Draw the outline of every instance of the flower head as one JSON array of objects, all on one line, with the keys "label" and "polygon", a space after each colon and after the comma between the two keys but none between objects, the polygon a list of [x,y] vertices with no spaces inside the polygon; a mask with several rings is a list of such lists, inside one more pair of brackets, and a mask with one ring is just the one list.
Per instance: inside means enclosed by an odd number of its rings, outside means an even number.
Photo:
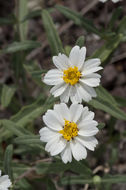
[{"label": "flower head", "polygon": [[74,46],[76,47],[73,47],[68,58],[65,54],[58,53],[60,54],[58,56],[54,56],[53,59],[54,64],[57,68],[58,69],[53,69],[47,72],[47,73],[44,78],[43,82],[49,85],[54,85],[50,92],[56,97],[60,96],[60,98],[61,102],[65,102],[67,103],[70,98],[73,103],[81,103],[83,99],[87,102],[91,100],[93,98],[91,97],[96,97],[96,93],[93,87],[97,87],[99,85],[101,76],[99,74],[95,73],[103,68],[99,66],[101,62],[100,63],[100,59],[90,59],[86,61],[85,60],[86,52],[86,48],[84,47],[80,48],[79,46]]},{"label": "flower head", "polygon": [[97,139],[93,136],[98,132],[98,128],[96,126],[99,124],[94,120],[94,113],[88,110],[88,107],[84,107],[80,104],[72,104],[69,109],[65,103],[60,103],[62,104],[58,104],[54,105],[54,110],[48,110],[44,116],[43,115],[43,120],[46,126],[39,131],[40,135],[40,140],[47,143],[45,147],[45,150],[51,154],[53,156],[60,154],[62,159],[64,163],[71,162],[72,160],[72,156],[78,161],[86,158],[87,156],[87,152],[86,148],[90,150],[94,151],[94,149],[98,143]]},{"label": "flower head", "polygon": [[8,175],[1,176],[1,169],[0,171],[0,190],[8,190],[8,189],[11,185],[12,184],[10,180]]}]

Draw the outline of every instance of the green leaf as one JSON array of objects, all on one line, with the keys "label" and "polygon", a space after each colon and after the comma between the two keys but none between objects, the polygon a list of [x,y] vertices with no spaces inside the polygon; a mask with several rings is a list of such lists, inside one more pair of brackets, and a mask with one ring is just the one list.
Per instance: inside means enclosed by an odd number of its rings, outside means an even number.
[{"label": "green leaf", "polygon": [[118,33],[123,36],[121,41],[124,42],[126,41],[126,16],[124,16],[119,25],[117,31],[118,29]]},{"label": "green leaf", "polygon": [[119,107],[125,107],[126,105],[126,99],[122,97],[116,96],[114,96],[115,99],[118,104]]},{"label": "green leaf", "polygon": [[[30,19],[34,19],[33,18],[41,16],[42,10],[34,10],[30,12],[26,15],[24,17],[22,21],[23,22]],[[53,8],[49,8],[45,10],[48,10],[49,13],[54,12],[55,9]]]},{"label": "green leaf", "polygon": [[10,18],[4,18],[6,17],[0,18],[0,26],[3,25],[12,25],[16,23],[16,18],[13,16],[8,17]]},{"label": "green leaf", "polygon": [[115,22],[117,21],[120,16],[122,12],[122,7],[118,7],[118,8],[114,10],[111,18],[108,25],[108,30],[113,30]]},{"label": "green leaf", "polygon": [[50,179],[48,178],[46,181],[47,190],[56,190],[56,188],[54,182]]},{"label": "green leaf", "polygon": [[96,88],[96,92],[98,97],[106,101],[110,102],[110,104],[118,105],[118,104],[112,95],[104,88],[100,85],[100,86]]},{"label": "green leaf", "polygon": [[96,88],[97,97],[94,99],[92,99],[89,103],[88,101],[89,105],[90,105],[95,108],[98,109],[102,110],[108,113],[114,117],[118,119],[126,120],[126,113],[121,110],[118,106],[118,104],[114,98],[108,91],[101,86],[100,86]]},{"label": "green leaf", "polygon": [[[85,177],[83,176],[69,176],[67,177],[61,178],[60,182],[62,185],[66,185],[81,184],[93,184],[94,182],[94,178],[97,177],[95,176],[92,178],[85,179]],[[100,179],[99,182],[97,180],[97,184],[104,183],[116,184],[121,183],[126,183],[126,175],[108,175],[108,177],[106,177],[106,176],[102,178],[99,176],[97,176]]]},{"label": "green leaf", "polygon": [[116,105],[112,104],[109,103],[109,102],[97,97],[97,98],[94,99],[89,102],[89,106],[90,105],[95,108],[98,109],[99,109],[108,113],[114,117],[118,119],[125,120],[126,120],[126,113],[119,109]]},{"label": "green leaf", "polygon": [[100,49],[96,50],[96,51],[91,58],[98,58],[100,59],[102,63],[104,63],[117,48],[121,42],[123,37],[123,36],[124,35],[121,34],[117,35],[106,42]]},{"label": "green leaf", "polygon": [[34,144],[32,145],[37,144],[43,145],[43,144],[40,140],[38,136],[32,135],[23,135],[23,136],[15,138],[14,141],[14,143],[19,144]]},{"label": "green leaf", "polygon": [[16,182],[15,189],[26,190],[34,190],[33,186],[29,181],[28,183],[28,179],[27,181],[24,177],[23,179],[20,179],[17,183]]},{"label": "green leaf", "polygon": [[36,167],[36,171],[38,174],[42,174],[55,173],[63,172],[69,169],[69,164],[64,164],[61,162],[55,161],[57,162],[51,163],[50,163],[46,162],[48,163],[44,162],[38,163]]},{"label": "green leaf", "polygon": [[80,46],[80,48],[84,46],[85,38],[84,36],[81,36],[77,39],[76,44],[76,45]]},{"label": "green leaf", "polygon": [[81,184],[92,184],[93,182],[93,178],[88,178],[88,179],[83,176],[70,176],[66,177],[62,177],[60,180],[61,185],[66,185]]},{"label": "green leaf", "polygon": [[14,139],[14,142],[15,144],[24,145],[27,147],[28,146],[32,147],[32,149],[35,148],[35,149],[39,149],[43,151],[45,151],[45,149],[43,143],[42,141],[41,143],[39,136],[31,135],[23,135],[25,136],[21,136]]},{"label": "green leaf", "polygon": [[15,123],[10,120],[3,119],[5,120],[1,120],[1,124],[3,125],[4,129],[6,129],[11,132],[11,133],[15,135],[20,136],[31,134],[30,132],[23,128],[22,128]]},{"label": "green leaf", "polygon": [[32,11],[25,15],[23,19],[22,18],[22,22],[24,22],[28,20],[36,17],[41,16],[42,10],[35,10],[33,11]]},{"label": "green leaf", "polygon": [[68,18],[68,19],[73,20],[74,23],[80,26],[85,27],[83,28],[90,32],[92,32],[100,36],[101,36],[101,34],[98,30],[91,22],[92,21],[90,21],[84,17],[79,13],[72,10],[64,6],[62,6],[56,5],[56,9],[58,9],[62,14]]},{"label": "green leaf", "polygon": [[42,45],[38,42],[34,41],[25,41],[21,42],[14,42],[6,47],[6,48],[1,51],[1,53],[13,53],[21,51],[30,50],[34,49],[41,46]]},{"label": "green leaf", "polygon": [[126,175],[108,175],[107,177],[103,177],[102,179],[102,183],[109,183],[113,184],[122,183],[126,183]]},{"label": "green leaf", "polygon": [[74,161],[71,162],[73,163],[69,163],[65,164],[62,162],[58,160],[55,160],[57,161],[52,163],[48,163],[42,162],[37,164],[36,169],[37,173],[39,174],[54,173],[61,172],[61,173],[67,170],[70,170],[76,173],[83,174],[83,176],[87,176],[88,177],[92,175],[92,171],[84,164],[80,162]]},{"label": "green leaf", "polygon": [[83,176],[91,176],[92,174],[92,172],[90,168],[86,166],[86,164],[73,160],[72,162],[68,164],[70,168],[70,170],[74,172],[79,174],[83,174]]},{"label": "green leaf", "polygon": [[65,46],[64,50],[65,48],[65,54],[69,57],[70,52],[72,48],[72,47],[68,45],[66,46]]},{"label": "green leaf", "polygon": [[4,156],[4,159],[3,166],[5,174],[9,175],[9,176],[12,181],[13,177],[12,172],[12,168],[11,164],[13,152],[13,146],[11,145],[9,145],[6,149]]},{"label": "green leaf", "polygon": [[18,18],[20,22],[19,25],[20,38],[22,42],[23,41],[27,39],[27,35],[28,25],[27,21],[23,23],[21,22],[26,14],[28,13],[28,8],[27,3],[28,5],[28,0],[19,0],[19,17]]},{"label": "green leaf", "polygon": [[42,13],[43,24],[45,29],[48,40],[51,50],[51,51],[53,55],[58,55],[58,53],[62,53],[64,52],[62,44],[57,32],[52,19],[49,14],[47,10],[43,10]]},{"label": "green leaf", "polygon": [[22,107],[20,111],[15,115],[11,117],[11,120],[14,122],[16,122],[16,124],[23,127],[30,122],[34,121],[37,118],[44,113],[47,109],[52,107],[55,101],[56,100],[52,97],[48,98],[45,102],[45,97],[39,97],[34,103],[27,106]]},{"label": "green leaf", "polygon": [[17,89],[13,86],[11,86],[3,85],[1,97],[1,103],[4,108],[8,106],[9,105],[16,90]]},{"label": "green leaf", "polygon": [[99,128],[97,129],[101,129],[100,130],[104,128],[105,127],[105,123],[99,123],[97,127]]},{"label": "green leaf", "polygon": [[36,83],[38,83],[36,84],[40,86],[43,87],[42,78],[42,74],[44,74],[48,71],[46,70],[40,70],[38,66],[36,69],[36,62],[28,62],[30,63],[26,64],[23,65],[25,69],[30,75],[35,82]]}]

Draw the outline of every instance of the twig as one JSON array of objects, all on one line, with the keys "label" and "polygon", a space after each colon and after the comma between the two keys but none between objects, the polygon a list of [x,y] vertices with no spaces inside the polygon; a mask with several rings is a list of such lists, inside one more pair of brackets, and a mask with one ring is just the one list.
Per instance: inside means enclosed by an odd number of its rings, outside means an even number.
[{"label": "twig", "polygon": [[28,177],[31,173],[36,171],[36,167],[35,167],[38,163],[45,162],[51,162],[52,160],[52,158],[47,158],[39,160],[38,160],[32,164],[34,164],[34,166],[30,168],[18,177],[14,182],[14,184],[15,184],[20,180],[25,177]]},{"label": "twig", "polygon": [[[36,49],[31,52],[26,58],[27,62],[28,61],[35,58],[39,53],[41,53],[44,48],[47,47],[48,43],[46,39],[45,41],[42,42],[42,47]],[[99,1],[100,0],[93,0],[95,1],[91,1],[91,3],[90,3],[80,11],[82,15],[86,14],[89,10],[93,8]],[[60,35],[73,25],[75,23],[72,21],[70,21],[65,24],[60,28],[59,29],[58,31],[59,35]]]},{"label": "twig", "polygon": [[36,170],[36,169],[37,168],[33,167],[31,168],[18,177],[14,182],[14,184],[15,184],[23,178],[29,176],[30,173]]}]

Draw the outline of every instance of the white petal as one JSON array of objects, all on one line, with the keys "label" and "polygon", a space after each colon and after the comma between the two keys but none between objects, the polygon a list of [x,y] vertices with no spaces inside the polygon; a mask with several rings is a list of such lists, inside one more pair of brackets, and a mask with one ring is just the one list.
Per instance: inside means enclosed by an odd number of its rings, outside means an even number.
[{"label": "white petal", "polygon": [[84,107],[82,113],[82,114],[80,118],[77,123],[78,125],[82,125],[84,121],[85,122],[87,120],[88,120],[90,121],[94,119],[94,112],[88,111],[88,107]]},{"label": "white petal", "polygon": [[71,51],[70,54],[69,58],[72,66],[77,66],[79,70],[81,69],[84,63],[86,54],[86,48],[84,47],[80,48],[79,46],[74,46]]},{"label": "white petal", "polygon": [[44,142],[46,142],[50,141],[50,139],[56,138],[61,136],[61,134],[50,129],[46,127],[45,127],[41,129],[40,130],[39,132],[40,136],[40,140]]},{"label": "white petal", "polygon": [[81,79],[88,78],[99,78],[100,80],[101,76],[101,75],[96,73],[92,73],[85,76],[84,74],[81,78]]},{"label": "white petal", "polygon": [[65,119],[68,120],[70,120],[70,113],[68,108],[66,104],[64,103],[60,103],[62,104],[57,104],[54,106],[54,110],[57,114],[60,120],[64,121],[63,122],[64,124]]},{"label": "white petal", "polygon": [[85,126],[85,130],[80,129],[78,133],[81,137],[82,136],[86,137],[96,135],[98,132],[99,131],[97,127],[91,127],[91,126],[87,128]]},{"label": "white petal", "polygon": [[73,104],[74,103],[81,103],[80,100],[80,96],[78,99],[78,94],[77,90],[76,85],[72,86],[71,85],[71,90],[70,94],[71,92],[70,98]]},{"label": "white petal", "polygon": [[[94,118],[94,112],[88,110],[88,107],[84,107],[80,118],[77,122],[77,125],[80,126],[81,129],[81,125],[83,129],[83,125],[88,125],[88,124],[91,120],[91,123]],[[96,127],[98,123],[95,123],[95,125]]]},{"label": "white petal", "polygon": [[94,87],[99,86],[100,80],[99,78],[84,78],[79,80],[81,81],[81,82],[91,87]]},{"label": "white petal", "polygon": [[62,71],[66,69],[68,69],[69,64],[69,60],[67,56],[63,54],[59,53],[58,56],[53,56],[53,62],[58,69]]},{"label": "white petal", "polygon": [[77,121],[77,126],[80,122],[81,124],[81,120],[82,122],[84,118],[89,114],[88,107],[86,105],[83,109],[80,119]]},{"label": "white petal", "polygon": [[68,85],[64,92],[63,91],[63,95],[62,93],[60,97],[61,102],[63,102],[67,103],[69,100],[71,92],[71,87],[72,86]]},{"label": "white petal", "polygon": [[92,59],[87,59],[89,60],[85,61],[84,66],[84,70],[89,69],[96,67],[98,67],[101,63],[100,59],[96,58]]},{"label": "white petal", "polygon": [[71,162],[72,160],[72,153],[71,152],[70,143],[68,142],[65,148],[61,153],[62,162],[63,161],[66,165],[67,162]]},{"label": "white petal", "polygon": [[[75,98],[77,96],[77,98],[76,99],[78,100],[80,99],[77,99],[78,97],[77,94],[79,94],[82,99],[87,102],[91,100],[92,98],[91,99],[91,94],[88,93],[84,87],[84,85],[80,83],[78,83],[77,86],[77,93],[75,94]],[[81,103],[80,101],[79,103]]]},{"label": "white petal", "polygon": [[71,120],[72,121],[76,123],[79,119],[81,115],[83,110],[83,106],[80,104],[73,104],[70,106]]},{"label": "white petal", "polygon": [[80,122],[78,126],[79,129],[78,134],[81,136],[91,136],[96,135],[99,130],[98,129],[96,126],[97,126],[97,122],[93,120],[94,121],[86,120],[82,123],[81,124],[83,125],[80,125]]},{"label": "white petal", "polygon": [[1,176],[0,179],[0,186],[1,190],[8,190],[8,189],[11,185],[12,184],[10,180],[8,175],[3,175],[5,176]]},{"label": "white petal", "polygon": [[63,73],[57,69],[53,69],[49,71],[48,71],[45,76],[43,82],[49,85],[55,85],[59,84],[63,82],[63,77],[62,79]]},{"label": "white petal", "polygon": [[77,141],[90,150],[94,151],[94,149],[98,143],[97,139],[94,137],[93,136],[89,137],[85,137],[77,136],[76,139]]},{"label": "white petal", "polygon": [[104,68],[102,67],[93,67],[95,68],[86,69],[81,73],[85,76],[86,76],[93,73],[98,71]]},{"label": "white petal", "polygon": [[73,156],[75,159],[75,160],[79,161],[86,158],[87,156],[87,152],[84,146],[81,145],[81,144],[74,140],[75,141],[71,140],[73,141],[70,141],[71,148]]},{"label": "white petal", "polygon": [[89,111],[87,116],[85,116],[84,120],[83,118],[84,122],[86,120],[93,120],[94,118],[94,112]]},{"label": "white petal", "polygon": [[61,121],[56,117],[58,117],[54,111],[52,110],[48,110],[44,116],[43,115],[43,120],[46,125],[51,129],[57,131],[62,130],[62,121]]},{"label": "white petal", "polygon": [[83,84],[81,82],[81,84],[86,91],[87,92],[92,96],[90,97],[97,97],[96,91],[95,91],[93,87],[87,86],[89,85]]},{"label": "white petal", "polygon": [[53,156],[57,155],[63,151],[66,145],[66,140],[61,137],[59,138],[52,139],[46,144],[45,149],[46,151],[51,152],[49,153]]},{"label": "white petal", "polygon": [[64,92],[68,85],[69,84],[67,84],[63,82],[62,83],[57,85],[53,87],[50,91],[54,96],[55,97],[59,96]]},{"label": "white petal", "polygon": [[[84,120],[84,117],[78,124],[79,129],[83,129],[87,128],[91,126],[92,128],[92,126],[95,127],[98,125],[98,122],[94,120]],[[89,112],[88,113],[89,115]],[[88,116],[88,115],[87,114],[87,116]]]}]

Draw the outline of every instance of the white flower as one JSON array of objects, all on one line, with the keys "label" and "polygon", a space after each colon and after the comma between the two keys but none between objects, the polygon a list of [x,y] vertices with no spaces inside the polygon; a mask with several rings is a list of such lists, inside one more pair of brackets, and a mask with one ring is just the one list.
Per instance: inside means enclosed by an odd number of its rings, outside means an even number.
[{"label": "white flower", "polygon": [[5,175],[1,176],[1,169],[0,172],[0,190],[8,190],[8,189],[11,185],[12,184],[10,180],[8,175]]},{"label": "white flower", "polygon": [[[116,3],[120,1],[121,0],[112,0],[113,3]],[[109,0],[98,0],[100,1],[104,3],[105,2]]]},{"label": "white flower", "polygon": [[98,143],[97,139],[93,136],[98,132],[98,128],[96,126],[99,124],[94,120],[94,113],[88,110],[88,107],[83,107],[83,105],[79,104],[72,104],[69,109],[65,103],[60,103],[62,104],[58,104],[54,105],[54,110],[48,110],[44,116],[43,115],[43,120],[46,126],[39,131],[40,135],[40,140],[47,143],[44,149],[52,155],[50,156],[54,156],[60,154],[63,162],[65,163],[73,161],[72,160],[72,156],[78,161],[86,158],[87,156],[87,152],[86,148],[90,150],[94,151],[94,149]]},{"label": "white flower", "polygon": [[99,85],[101,76],[98,74],[94,72],[96,72],[102,69],[103,68],[99,66],[101,62],[100,63],[100,59],[90,59],[86,61],[85,60],[86,52],[86,48],[84,47],[80,48],[79,46],[74,46],[76,47],[73,47],[70,53],[69,57],[63,54],[59,53],[59,55],[53,57],[53,61],[57,69],[53,69],[47,72],[47,73],[44,78],[44,83],[48,84],[49,85],[54,85],[50,92],[56,97],[60,96],[61,103],[62,102],[68,102],[70,98],[73,103],[81,103],[83,99],[87,102],[91,100],[93,98],[91,97],[96,97],[96,93],[93,87],[95,87]]}]

